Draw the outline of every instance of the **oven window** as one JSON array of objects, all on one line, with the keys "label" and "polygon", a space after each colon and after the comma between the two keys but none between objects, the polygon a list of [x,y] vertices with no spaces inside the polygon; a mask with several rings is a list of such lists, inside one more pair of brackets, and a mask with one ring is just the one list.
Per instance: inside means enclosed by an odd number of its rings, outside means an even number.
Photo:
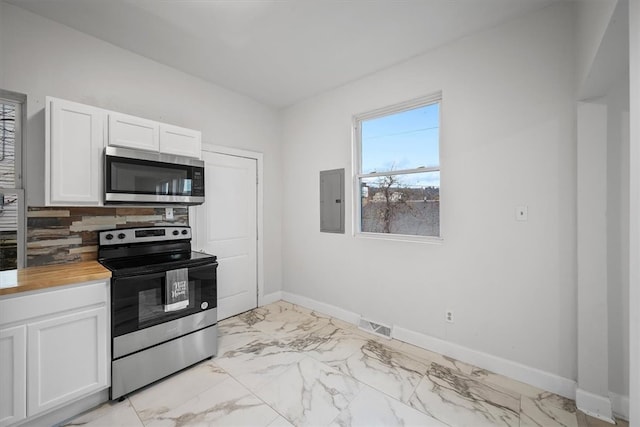
[{"label": "oven window", "polygon": [[168,312],[165,311],[163,293],[161,289],[156,288],[138,291],[138,327],[143,328],[156,323],[167,316],[184,310],[189,311],[195,307],[195,300],[196,296],[195,287],[195,283],[193,280],[189,282],[189,304],[184,309]]}]

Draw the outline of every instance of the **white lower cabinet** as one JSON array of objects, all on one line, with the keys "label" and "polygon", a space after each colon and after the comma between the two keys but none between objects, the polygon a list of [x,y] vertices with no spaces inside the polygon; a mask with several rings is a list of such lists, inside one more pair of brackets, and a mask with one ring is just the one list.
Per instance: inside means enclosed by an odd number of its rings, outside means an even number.
[{"label": "white lower cabinet", "polygon": [[26,325],[18,326],[0,329],[0,426],[7,426],[18,422],[26,417]]},{"label": "white lower cabinet", "polygon": [[108,287],[107,282],[99,282],[0,300],[0,378],[0,427],[12,425],[26,418],[34,418],[47,411],[109,387],[109,320]]},{"label": "white lower cabinet", "polygon": [[55,317],[28,325],[28,340],[29,352],[27,356],[28,382],[28,417],[66,402],[104,388],[107,384],[107,369],[106,350],[107,340],[106,307],[101,307],[64,316]]}]

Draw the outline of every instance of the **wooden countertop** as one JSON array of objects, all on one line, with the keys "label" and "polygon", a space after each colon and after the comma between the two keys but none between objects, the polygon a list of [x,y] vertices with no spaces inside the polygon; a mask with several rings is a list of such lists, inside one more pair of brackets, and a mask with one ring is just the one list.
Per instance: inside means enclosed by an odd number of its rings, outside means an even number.
[{"label": "wooden countertop", "polygon": [[29,267],[22,269],[4,271],[0,272],[0,296],[17,293],[35,290],[41,290],[53,287],[73,284],[78,283],[111,278],[111,272],[96,261],[86,261],[82,262],[58,265],[34,267]]}]

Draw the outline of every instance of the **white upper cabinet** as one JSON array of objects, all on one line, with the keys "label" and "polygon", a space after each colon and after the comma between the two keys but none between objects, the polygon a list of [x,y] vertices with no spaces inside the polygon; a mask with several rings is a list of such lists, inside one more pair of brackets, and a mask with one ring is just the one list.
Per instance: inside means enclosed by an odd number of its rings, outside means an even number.
[{"label": "white upper cabinet", "polygon": [[67,205],[71,204],[88,205],[101,205],[103,179],[102,154],[104,147],[104,111],[94,107],[59,99],[47,98],[45,116],[46,125],[45,132],[46,145],[45,152],[45,196],[47,205]]},{"label": "white upper cabinet", "polygon": [[46,97],[45,120],[45,206],[91,205],[98,206],[103,205],[104,157],[104,147],[108,145],[197,158],[201,158],[201,132],[194,130],[171,125],[52,97]]},{"label": "white upper cabinet", "polygon": [[136,149],[152,151],[157,151],[160,149],[159,136],[159,123],[154,121],[133,116],[112,112],[108,112],[108,145]]},{"label": "white upper cabinet", "polygon": [[200,159],[201,155],[201,133],[202,132],[167,124],[160,124],[160,152],[168,154],[180,155],[184,156],[193,157]]}]

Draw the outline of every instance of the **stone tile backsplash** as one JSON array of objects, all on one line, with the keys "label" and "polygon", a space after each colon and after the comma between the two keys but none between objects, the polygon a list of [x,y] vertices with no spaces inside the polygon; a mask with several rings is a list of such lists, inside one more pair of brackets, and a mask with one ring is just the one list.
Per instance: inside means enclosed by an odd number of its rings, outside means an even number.
[{"label": "stone tile backsplash", "polygon": [[188,225],[188,208],[174,208],[174,219],[166,220],[164,208],[128,208],[106,207],[57,207],[53,208],[37,207],[29,207],[27,214],[27,266],[38,266],[97,259],[98,239],[98,232],[106,229],[159,225]]}]

